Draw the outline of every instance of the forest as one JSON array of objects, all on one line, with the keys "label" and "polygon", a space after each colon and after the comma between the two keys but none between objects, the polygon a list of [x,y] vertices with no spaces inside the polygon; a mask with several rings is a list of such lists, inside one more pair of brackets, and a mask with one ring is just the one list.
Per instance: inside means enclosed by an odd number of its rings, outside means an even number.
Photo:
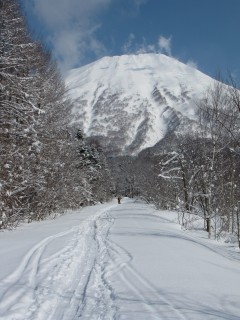
[{"label": "forest", "polygon": [[26,23],[17,1],[1,0],[1,45],[0,50],[1,54],[0,73],[1,82],[0,99],[0,220],[0,228],[11,228],[16,226],[22,221],[40,220],[53,213],[108,200],[112,195],[112,186],[109,172],[106,165],[106,159],[99,145],[93,141],[87,143],[80,129],[73,131],[70,127],[72,102],[67,97],[67,91],[60,73],[50,54],[41,44],[30,37]]},{"label": "forest", "polygon": [[240,92],[231,76],[228,86],[222,82],[217,81],[214,87],[209,89],[204,98],[196,102],[198,109],[198,125],[184,133],[177,131],[171,132],[161,141],[151,148],[145,149],[137,157],[120,157],[116,159],[111,159],[111,165],[117,177],[116,183],[118,188],[132,197],[139,195],[149,202],[154,203],[157,208],[178,210],[180,223],[187,228],[192,215],[196,215],[204,219],[206,232],[217,240],[223,232],[234,233],[240,240],[240,115]]},{"label": "forest", "polygon": [[134,157],[129,156],[113,157],[104,150],[96,139],[86,139],[81,129],[71,129],[71,110],[74,103],[68,96],[66,87],[56,64],[48,50],[30,36],[24,17],[16,1],[1,0],[1,52],[0,75],[1,81],[0,102],[0,229],[16,227],[22,221],[40,220],[50,215],[79,207],[106,201],[117,195],[132,197],[140,197],[153,204],[158,208],[178,210],[181,214],[181,223],[186,226],[188,222],[187,217],[193,214],[204,218],[206,231],[217,239],[224,232],[229,232],[240,236],[240,91],[231,76],[228,85],[219,82],[205,94],[205,98],[197,102],[198,112],[198,126],[184,134],[177,131],[169,132],[165,138],[152,148],[145,149],[138,155]]}]

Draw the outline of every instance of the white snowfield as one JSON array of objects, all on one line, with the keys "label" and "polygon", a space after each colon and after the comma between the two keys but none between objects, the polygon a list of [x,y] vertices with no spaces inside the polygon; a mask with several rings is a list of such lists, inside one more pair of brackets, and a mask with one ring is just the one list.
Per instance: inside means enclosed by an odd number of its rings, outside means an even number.
[{"label": "white snowfield", "polygon": [[104,140],[121,143],[121,149],[128,154],[136,154],[146,148],[154,145],[165,136],[169,129],[169,124],[173,119],[185,117],[192,120],[196,120],[196,108],[195,101],[205,96],[209,86],[213,86],[216,81],[194,68],[163,54],[146,53],[146,54],[116,56],[112,57],[106,57],[85,66],[69,71],[65,80],[70,96],[74,101],[72,124],[83,129],[84,133],[88,136],[104,136]]},{"label": "white snowfield", "polygon": [[196,233],[182,231],[178,225],[167,220],[165,214],[142,202],[124,199],[122,204],[118,205],[116,200],[107,204],[89,207],[51,220],[21,226],[17,230],[0,233],[0,319],[23,320],[74,319],[105,320],[149,320],[153,319],[174,320],[217,319],[240,320],[240,252],[230,251],[224,246],[200,237]]}]

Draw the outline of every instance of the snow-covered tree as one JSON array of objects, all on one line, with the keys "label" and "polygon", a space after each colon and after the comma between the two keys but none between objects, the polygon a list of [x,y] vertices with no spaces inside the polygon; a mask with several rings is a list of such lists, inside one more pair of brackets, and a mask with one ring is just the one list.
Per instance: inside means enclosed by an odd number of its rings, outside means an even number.
[{"label": "snow-covered tree", "polygon": [[[1,25],[1,40],[0,49],[2,57],[0,67],[1,86],[0,97],[1,102],[0,113],[0,228],[14,225],[23,220],[42,219],[52,212],[80,206],[98,201],[104,201],[109,198],[111,186],[103,183],[110,176],[104,163],[104,155],[98,150],[89,144],[83,139],[78,143],[68,127],[72,102],[66,98],[66,89],[56,64],[51,58],[50,54],[44,50],[40,44],[32,40],[29,35],[17,1],[4,0],[0,2],[1,15],[3,19]],[[88,154],[85,158],[80,151],[83,147]]]}]

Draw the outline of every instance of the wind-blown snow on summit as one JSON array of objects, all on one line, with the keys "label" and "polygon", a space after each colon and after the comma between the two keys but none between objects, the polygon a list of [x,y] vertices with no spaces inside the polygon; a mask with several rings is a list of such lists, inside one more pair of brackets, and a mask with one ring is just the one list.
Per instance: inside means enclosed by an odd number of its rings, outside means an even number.
[{"label": "wind-blown snow on summit", "polygon": [[175,129],[181,123],[185,123],[186,119],[194,120],[196,109],[194,101],[203,95],[214,80],[192,67],[184,64],[173,58],[160,54],[140,54],[138,55],[129,55],[106,57],[80,68],[71,70],[67,76],[66,83],[71,96],[75,101],[72,124],[81,128],[87,136],[97,136],[112,152],[124,154],[136,154],[146,148],[154,145],[165,136],[167,132]]}]

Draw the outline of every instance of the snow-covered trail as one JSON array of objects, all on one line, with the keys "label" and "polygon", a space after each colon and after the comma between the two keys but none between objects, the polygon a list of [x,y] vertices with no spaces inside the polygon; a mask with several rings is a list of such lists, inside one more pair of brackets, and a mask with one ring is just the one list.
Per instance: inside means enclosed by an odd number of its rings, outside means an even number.
[{"label": "snow-covered trail", "polygon": [[[120,206],[113,203],[87,208],[78,212],[58,218],[54,221],[47,221],[14,231],[0,234],[0,319],[13,320],[61,320],[83,319],[96,320],[122,320],[181,319],[185,320],[212,319],[240,320],[240,262],[239,257],[227,253],[224,248],[185,233],[176,225],[162,218],[160,213],[147,204],[126,199]],[[8,241],[9,248],[5,247]]]}]

